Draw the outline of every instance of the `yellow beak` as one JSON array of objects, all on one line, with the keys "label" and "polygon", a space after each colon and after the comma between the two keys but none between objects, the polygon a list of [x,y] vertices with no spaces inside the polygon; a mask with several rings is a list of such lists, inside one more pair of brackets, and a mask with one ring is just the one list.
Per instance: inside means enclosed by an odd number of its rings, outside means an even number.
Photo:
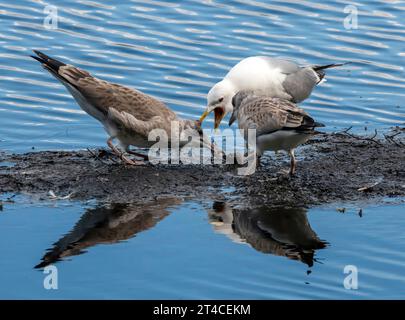
[{"label": "yellow beak", "polygon": [[211,111],[205,110],[201,117],[200,116],[199,122],[202,123],[206,117],[210,114],[212,110]]},{"label": "yellow beak", "polygon": [[223,107],[217,107],[213,109],[207,109],[202,115],[199,120],[200,124],[202,124],[202,123],[207,116],[213,111],[214,111],[214,129],[217,129],[225,115],[225,113]]}]

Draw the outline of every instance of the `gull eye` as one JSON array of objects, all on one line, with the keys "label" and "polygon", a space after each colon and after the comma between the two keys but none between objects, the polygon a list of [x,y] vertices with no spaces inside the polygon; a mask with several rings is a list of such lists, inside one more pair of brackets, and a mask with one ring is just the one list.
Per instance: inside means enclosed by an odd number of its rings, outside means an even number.
[{"label": "gull eye", "polygon": [[218,101],[219,103],[223,102],[224,98],[225,97],[221,97]]}]

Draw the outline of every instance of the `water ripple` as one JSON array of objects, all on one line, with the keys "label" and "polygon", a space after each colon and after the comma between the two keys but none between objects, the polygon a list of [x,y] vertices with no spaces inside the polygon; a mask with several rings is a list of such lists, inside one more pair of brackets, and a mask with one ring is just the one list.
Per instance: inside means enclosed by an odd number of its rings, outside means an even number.
[{"label": "water ripple", "polygon": [[[0,126],[0,136],[17,135],[5,127],[21,128],[18,138],[27,130],[21,123],[43,121],[50,109],[67,104],[77,111],[81,124],[96,125],[94,120],[82,113],[62,87],[28,57],[31,49],[43,50],[65,61],[87,69],[98,77],[144,90],[164,100],[180,115],[195,119],[201,114],[206,103],[205,96],[211,86],[225,75],[227,70],[239,60],[250,55],[277,56],[295,60],[304,65],[352,61],[351,65],[329,71],[326,83],[316,89],[312,97],[301,105],[327,125],[344,127],[349,123],[360,128],[366,123],[376,128],[403,122],[404,106],[403,102],[404,76],[403,58],[405,54],[403,47],[405,31],[401,17],[405,9],[397,2],[351,2],[359,7],[359,29],[347,30],[343,27],[344,8],[350,2],[339,0],[325,2],[304,0],[266,1],[240,0],[231,2],[195,1],[174,2],[170,1],[134,0],[127,3],[90,0],[58,1],[57,6],[59,17],[57,29],[45,29],[43,24],[45,16],[43,9],[49,2],[33,0],[17,0],[9,3],[0,3],[0,82],[2,86],[2,113],[10,112],[6,125]],[[85,130],[80,131],[83,146],[103,144],[105,136],[101,126],[96,137]],[[54,130],[66,131],[71,123],[52,125],[52,118],[47,126],[41,126],[41,135],[52,135]],[[20,150],[32,145],[22,138],[19,145]],[[15,112],[16,103],[29,113]],[[24,101],[39,108],[23,108]],[[47,147],[42,137],[38,144]],[[205,125],[210,125],[210,118]]]}]

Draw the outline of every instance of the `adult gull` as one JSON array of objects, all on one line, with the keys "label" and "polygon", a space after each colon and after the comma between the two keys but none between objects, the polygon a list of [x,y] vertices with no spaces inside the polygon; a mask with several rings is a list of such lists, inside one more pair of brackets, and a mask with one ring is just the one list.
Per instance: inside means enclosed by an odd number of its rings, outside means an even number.
[{"label": "adult gull", "polygon": [[298,103],[308,98],[315,86],[324,79],[326,69],[344,65],[344,63],[340,64],[317,65],[313,66],[301,67],[297,63],[287,60],[262,56],[254,56],[243,59],[230,70],[222,80],[214,85],[210,90],[207,96],[207,107],[200,119],[201,123],[207,115],[214,111],[215,117],[214,127],[217,128],[224,117],[233,110],[232,99],[234,95],[243,90],[252,90],[258,93],[261,92],[268,97],[281,98],[296,103]]}]

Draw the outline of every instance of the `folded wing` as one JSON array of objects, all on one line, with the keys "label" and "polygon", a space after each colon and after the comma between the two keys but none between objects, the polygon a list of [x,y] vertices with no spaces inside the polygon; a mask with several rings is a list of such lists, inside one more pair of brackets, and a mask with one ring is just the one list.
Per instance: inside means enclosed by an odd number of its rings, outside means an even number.
[{"label": "folded wing", "polygon": [[256,135],[258,136],[274,132],[280,130],[295,130],[310,133],[316,127],[321,125],[316,123],[305,111],[299,108],[294,104],[286,100],[276,98],[258,97],[258,98],[251,100],[242,107],[240,121],[243,123],[243,127],[247,129],[256,129]]}]

